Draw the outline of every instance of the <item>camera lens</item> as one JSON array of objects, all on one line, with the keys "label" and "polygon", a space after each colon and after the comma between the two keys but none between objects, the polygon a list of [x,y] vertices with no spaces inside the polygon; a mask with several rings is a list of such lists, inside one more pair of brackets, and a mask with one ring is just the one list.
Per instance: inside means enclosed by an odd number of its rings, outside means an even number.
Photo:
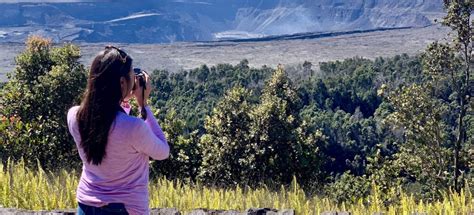
[{"label": "camera lens", "polygon": [[142,75],[142,70],[139,68],[134,68],[133,70],[136,76]]}]

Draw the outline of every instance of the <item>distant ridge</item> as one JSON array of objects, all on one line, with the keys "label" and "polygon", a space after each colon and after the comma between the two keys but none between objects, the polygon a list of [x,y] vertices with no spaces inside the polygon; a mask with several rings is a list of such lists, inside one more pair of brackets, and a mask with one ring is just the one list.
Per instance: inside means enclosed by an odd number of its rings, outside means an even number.
[{"label": "distant ridge", "polygon": [[[380,28],[365,30],[342,31],[336,32],[316,32],[300,33],[287,35],[283,35],[269,36],[257,38],[239,39],[226,39],[218,40],[218,42],[263,42],[267,41],[290,40],[295,40],[312,39],[328,37],[332,37],[346,35],[365,33],[376,32],[381,31],[402,30],[407,29],[411,29],[414,27],[397,27],[393,28]],[[429,26],[424,26],[427,27]]]},{"label": "distant ridge", "polygon": [[307,37],[305,32],[344,32],[417,27],[423,27],[433,24],[433,19],[443,12],[442,1],[410,0],[227,0],[122,0],[113,1],[107,0],[96,1],[82,0],[51,0],[47,2],[41,1],[9,0],[0,4],[0,42],[23,42],[31,34],[52,38],[56,42],[65,42],[69,41],[97,43],[104,42],[127,43],[163,43],[228,40],[237,41],[256,41],[276,39]]}]

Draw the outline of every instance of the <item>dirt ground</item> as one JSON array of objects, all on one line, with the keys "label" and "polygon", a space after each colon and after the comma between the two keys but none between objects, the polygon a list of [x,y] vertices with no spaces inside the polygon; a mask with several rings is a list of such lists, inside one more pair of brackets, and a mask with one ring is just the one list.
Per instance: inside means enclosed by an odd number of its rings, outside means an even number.
[{"label": "dirt ground", "polygon": [[[258,42],[207,42],[160,44],[114,44],[126,50],[134,59],[135,65],[147,70],[160,69],[165,69],[173,72],[185,69],[196,68],[203,64],[214,65],[221,63],[227,63],[236,64],[243,59],[248,59],[252,67],[260,67],[264,65],[274,67],[279,64],[293,66],[309,60],[314,66],[326,61],[339,60],[357,56],[372,59],[381,56],[392,56],[404,53],[412,55],[422,52],[428,44],[436,40],[443,40],[447,37],[448,29],[437,25],[423,28],[394,30],[376,32],[352,34],[332,37],[300,40],[285,40]],[[14,57],[24,49],[24,44],[12,43],[0,43],[0,81],[6,81],[6,73],[13,71],[14,67]],[[83,57],[81,61],[86,65],[90,64],[94,55],[103,49],[107,43],[77,43],[81,48]]]}]

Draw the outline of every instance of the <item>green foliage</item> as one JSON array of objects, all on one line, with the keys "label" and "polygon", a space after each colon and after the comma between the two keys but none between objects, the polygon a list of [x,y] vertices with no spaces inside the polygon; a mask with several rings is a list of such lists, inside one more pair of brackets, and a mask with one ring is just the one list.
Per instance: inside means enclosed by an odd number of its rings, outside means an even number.
[{"label": "green foliage", "polygon": [[201,133],[204,128],[205,117],[210,114],[213,108],[224,94],[228,90],[236,86],[246,87],[255,91],[255,95],[252,95],[249,99],[253,102],[258,102],[258,96],[264,81],[271,74],[273,70],[269,68],[256,69],[248,67],[248,61],[244,60],[239,64],[235,66],[227,64],[221,64],[209,68],[204,65],[199,68],[187,71],[176,73],[171,73],[157,70],[153,72],[152,79],[152,83],[156,90],[153,92],[151,104],[160,110],[162,117],[166,115],[168,111],[173,110],[176,112],[176,117],[186,122],[185,131],[192,131],[197,130]]},{"label": "green foliage", "polygon": [[[448,67],[447,70],[450,70],[451,74],[443,74],[452,80],[450,87],[453,91],[453,102],[456,106],[452,109],[457,115],[457,119],[455,124],[456,132],[456,140],[454,146],[454,174],[453,178],[455,190],[459,192],[461,189],[463,181],[459,177],[465,174],[464,170],[466,162],[463,158],[465,153],[463,149],[472,147],[472,137],[466,136],[469,130],[467,126],[471,125],[468,120],[473,111],[472,106],[472,86],[474,82],[471,72],[473,63],[473,46],[474,22],[472,19],[472,13],[474,9],[474,2],[471,0],[455,0],[453,1],[444,1],[445,6],[447,13],[443,20],[443,24],[451,28],[454,32],[453,43],[449,44],[455,56],[460,59],[460,64],[459,69]],[[437,56],[436,53],[445,54],[445,50],[434,47],[435,53],[431,53]],[[441,69],[447,68],[445,61],[442,61]],[[439,62],[433,62],[428,66],[437,66]],[[467,174],[472,178],[473,176],[468,170]],[[449,59],[452,64],[457,63]],[[440,67],[433,67],[438,69]]]},{"label": "green foliage", "polygon": [[256,108],[253,114],[255,126],[255,133],[253,134],[256,138],[257,146],[262,154],[257,161],[259,164],[259,171],[262,178],[287,184],[291,181],[293,175],[297,174],[298,168],[298,164],[297,160],[298,156],[301,151],[300,143],[298,141],[296,130],[300,123],[298,114],[300,107],[300,100],[294,87],[283,69],[279,67],[266,84],[261,97],[261,102]]},{"label": "green foliage", "polygon": [[[468,49],[472,39],[473,31],[471,19],[471,16],[474,9],[474,2],[467,0],[444,0],[444,3],[447,13],[442,22],[444,25],[450,27],[457,35],[453,37],[453,41],[457,49]],[[472,47],[469,49],[472,50]]]},{"label": "green foliage", "polygon": [[[276,76],[270,77],[271,68],[249,69],[246,60],[235,66],[224,64],[209,68],[204,66],[198,69],[171,74],[165,71],[155,71],[153,78],[156,91],[152,98],[154,106],[160,110],[159,116],[164,128],[168,123],[181,122],[179,132],[167,132],[170,143],[187,141],[191,144],[178,144],[184,148],[172,152],[179,151],[192,161],[190,165],[183,164],[193,170],[177,174],[178,164],[172,168],[164,167],[166,162],[157,162],[156,171],[174,179],[176,175],[186,175],[195,180],[195,167],[202,170],[199,163],[202,156],[212,164],[219,162],[219,156],[234,153],[229,151],[220,154],[201,145],[202,149],[196,148],[196,139],[200,139],[210,145],[216,145],[227,135],[206,120],[207,115],[212,119],[220,116],[223,121],[232,119],[232,107],[241,107],[225,99],[224,93],[235,86],[239,86],[251,91],[245,99],[249,111],[251,127],[241,130],[246,136],[249,131],[254,137],[245,144],[257,144],[258,148],[257,152],[268,153],[259,163],[263,163],[258,172],[270,171],[266,165],[276,162],[271,157],[292,160],[292,164],[283,163],[290,168],[287,179],[294,173],[303,185],[321,184],[316,181],[333,181],[336,176],[350,170],[352,174],[361,175],[366,174],[367,158],[375,152],[375,145],[382,144],[386,154],[392,155],[396,149],[391,145],[396,137],[386,128],[380,125],[380,121],[394,110],[389,103],[384,103],[378,89],[385,85],[387,91],[393,90],[404,84],[423,82],[424,76],[420,58],[401,55],[393,58],[380,58],[375,61],[358,58],[321,64],[321,72],[311,78],[291,83],[284,71]],[[280,147],[295,147],[281,158],[279,152],[272,148],[276,144]],[[255,185],[269,174],[261,174],[260,176],[242,180],[241,184],[246,184],[251,179]],[[215,174],[226,175],[225,171],[238,172],[242,170],[236,167],[235,171],[221,169],[209,171]],[[240,125],[233,120],[224,128],[228,130],[236,129]],[[220,183],[227,180],[229,184],[237,184],[236,179],[228,180],[228,176],[222,176]],[[210,177],[200,177],[206,181],[218,182]],[[169,113],[173,113],[173,120],[165,120]],[[219,114],[212,112],[213,108],[217,108]],[[270,170],[279,172],[283,168]],[[197,138],[190,138],[192,132]],[[266,85],[262,83],[269,77]],[[235,173],[235,178],[242,177]],[[215,147],[216,151],[222,148]]]},{"label": "green foliage", "polygon": [[252,104],[249,99],[253,93],[241,87],[237,87],[230,90],[214,109],[212,115],[206,119],[205,132],[201,139],[201,146],[204,157],[201,169],[201,178],[206,182],[228,185],[235,184],[257,185],[265,181],[288,184],[294,175],[303,182],[308,182],[317,177],[320,157],[318,152],[319,142],[323,139],[321,134],[310,130],[299,119],[298,111],[301,105],[296,90],[282,68],[276,70],[264,87],[260,103]]},{"label": "green foliage", "polygon": [[357,112],[353,115],[340,110],[335,112],[331,111],[319,111],[309,107],[301,113],[313,130],[319,130],[326,138],[326,144],[320,147],[321,152],[326,156],[321,170],[329,175],[337,175],[349,170],[352,174],[359,175],[364,174],[366,167],[366,158],[373,153],[374,147],[377,143],[383,141],[383,134],[378,130],[376,121],[372,117],[368,118],[363,118],[361,113]]},{"label": "green foliage", "polygon": [[403,132],[403,139],[398,140],[400,146],[398,151],[394,156],[393,165],[397,166],[399,173],[413,182],[419,183],[424,185],[422,188],[427,195],[442,195],[431,191],[444,190],[448,188],[452,173],[451,166],[453,165],[451,157],[453,153],[451,149],[453,136],[450,135],[450,129],[446,122],[449,120],[448,107],[437,99],[433,99],[430,86],[420,86],[416,84],[408,87],[407,86],[387,97],[394,106],[394,112],[387,117],[384,121],[393,125],[393,129],[397,129]]},{"label": "green foliage", "polygon": [[258,166],[265,165],[265,163],[257,163],[257,159],[260,155],[252,135],[253,131],[251,113],[253,107],[248,101],[251,92],[241,87],[236,87],[229,91],[213,110],[212,115],[206,118],[205,129],[205,134],[201,137],[200,148],[204,156],[201,167],[200,178],[208,183],[228,185],[231,184],[248,184],[252,182],[258,174],[257,170]]},{"label": "green foliage", "polygon": [[[166,115],[164,120],[161,124],[163,130],[170,145],[170,156],[168,159],[161,161],[152,161],[152,177],[156,177],[165,176],[170,179],[185,179],[193,181],[195,180],[198,173],[201,162],[201,153],[199,150],[199,136],[197,135],[197,131],[189,133],[186,132],[186,122],[176,117],[176,110],[171,110]],[[158,110],[155,114],[155,116],[160,114]]]},{"label": "green foliage", "polygon": [[[197,178],[211,184],[244,184],[255,185],[267,181],[288,184],[293,174],[307,188],[318,189],[329,183],[343,185],[337,181],[344,174],[359,180],[376,181],[383,192],[389,192],[393,186],[403,186],[412,191],[425,193],[419,197],[440,197],[441,192],[432,192],[434,185],[441,182],[426,173],[417,174],[421,164],[412,159],[417,156],[405,148],[416,145],[415,138],[409,139],[404,134],[405,130],[395,128],[401,125],[389,120],[400,110],[391,100],[387,99],[389,95],[405,95],[400,89],[413,84],[423,85],[432,80],[423,70],[422,56],[411,57],[405,54],[391,58],[379,58],[374,61],[358,58],[321,64],[321,72],[310,78],[293,82],[283,70],[277,69],[263,86],[260,81],[243,82],[239,77],[267,76],[268,69],[249,69],[244,62],[236,66],[224,65],[208,68],[203,66],[199,69],[172,74],[162,71],[155,71],[157,93],[155,103],[160,111],[173,113],[174,122],[182,122],[178,132],[170,132],[168,136],[180,145],[176,151],[189,163],[182,163],[166,170],[156,167],[157,172],[174,179],[180,175],[193,180]],[[435,84],[427,98],[435,96],[439,98],[434,106],[444,113],[437,123],[444,126],[443,132],[452,132],[452,114],[446,112],[446,105],[440,105],[452,90],[444,84]],[[453,137],[445,133],[442,151],[435,153],[450,154],[445,150],[452,142]],[[451,171],[449,165],[437,166],[444,171]],[[419,111],[416,106],[403,109],[407,111]],[[414,135],[432,137],[413,130]],[[173,124],[172,120],[165,120],[164,127],[169,123]],[[191,121],[183,116],[195,116]],[[171,171],[178,168],[183,174]],[[462,154],[467,163],[468,154]],[[423,99],[415,93],[416,99]],[[188,144],[179,144],[185,140]]]},{"label": "green foliage", "polygon": [[339,178],[335,182],[330,184],[326,192],[328,197],[334,200],[339,203],[346,202],[350,202],[354,203],[358,200],[367,196],[370,194],[370,184],[367,179],[361,176],[355,176],[347,172]]},{"label": "green foliage", "polygon": [[388,115],[385,121],[396,127],[403,136],[397,140],[399,146],[397,151],[387,164],[395,166],[394,170],[400,177],[412,182],[413,189],[430,197],[440,196],[441,192],[432,192],[438,189],[444,190],[452,186],[456,191],[460,191],[463,183],[472,179],[469,154],[472,142],[472,136],[467,135],[473,124],[469,122],[472,117],[471,92],[472,78],[470,74],[472,59],[472,35],[471,16],[474,5],[471,1],[445,1],[447,13],[442,22],[454,31],[453,44],[446,44],[435,42],[429,45],[423,55],[423,70],[426,76],[420,84],[408,84],[395,91],[387,97],[393,108],[393,113]]},{"label": "green foliage", "polygon": [[2,89],[0,101],[1,110],[0,115],[12,119],[1,131],[3,138],[1,154],[2,158],[12,157],[17,160],[23,157],[29,163],[35,164],[37,158],[47,169],[67,164],[72,166],[78,160],[77,155],[74,151],[75,146],[68,132],[66,120],[66,112],[73,104],[77,103],[86,83],[86,73],[83,65],[79,63],[80,53],[78,47],[70,44],[59,47],[52,47],[50,41],[36,37],[31,37],[27,42],[27,49],[16,58],[17,68],[12,74],[9,81]]},{"label": "green foliage", "polygon": [[374,60],[373,68],[377,75],[377,79],[375,87],[380,89],[381,84],[385,84],[389,90],[394,90],[404,85],[408,85],[412,83],[419,83],[423,82],[427,78],[423,71],[422,56],[416,56],[412,57],[405,54],[401,54],[403,55],[398,55],[392,58],[382,58],[380,57]]}]

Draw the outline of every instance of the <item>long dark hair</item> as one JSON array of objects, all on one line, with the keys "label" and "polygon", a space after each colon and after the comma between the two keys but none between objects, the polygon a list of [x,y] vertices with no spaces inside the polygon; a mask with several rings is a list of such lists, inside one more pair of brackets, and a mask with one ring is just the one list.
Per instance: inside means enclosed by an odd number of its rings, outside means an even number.
[{"label": "long dark hair", "polygon": [[107,46],[105,50],[99,53],[95,58],[92,63],[85,93],[77,114],[78,125],[81,138],[81,146],[85,153],[88,162],[99,166],[106,155],[106,148],[109,132],[116,117],[117,111],[124,111],[119,105],[123,97],[120,83],[121,77],[125,77],[126,81],[130,81],[130,74],[132,63],[132,58],[128,56],[125,52],[112,46]]}]

